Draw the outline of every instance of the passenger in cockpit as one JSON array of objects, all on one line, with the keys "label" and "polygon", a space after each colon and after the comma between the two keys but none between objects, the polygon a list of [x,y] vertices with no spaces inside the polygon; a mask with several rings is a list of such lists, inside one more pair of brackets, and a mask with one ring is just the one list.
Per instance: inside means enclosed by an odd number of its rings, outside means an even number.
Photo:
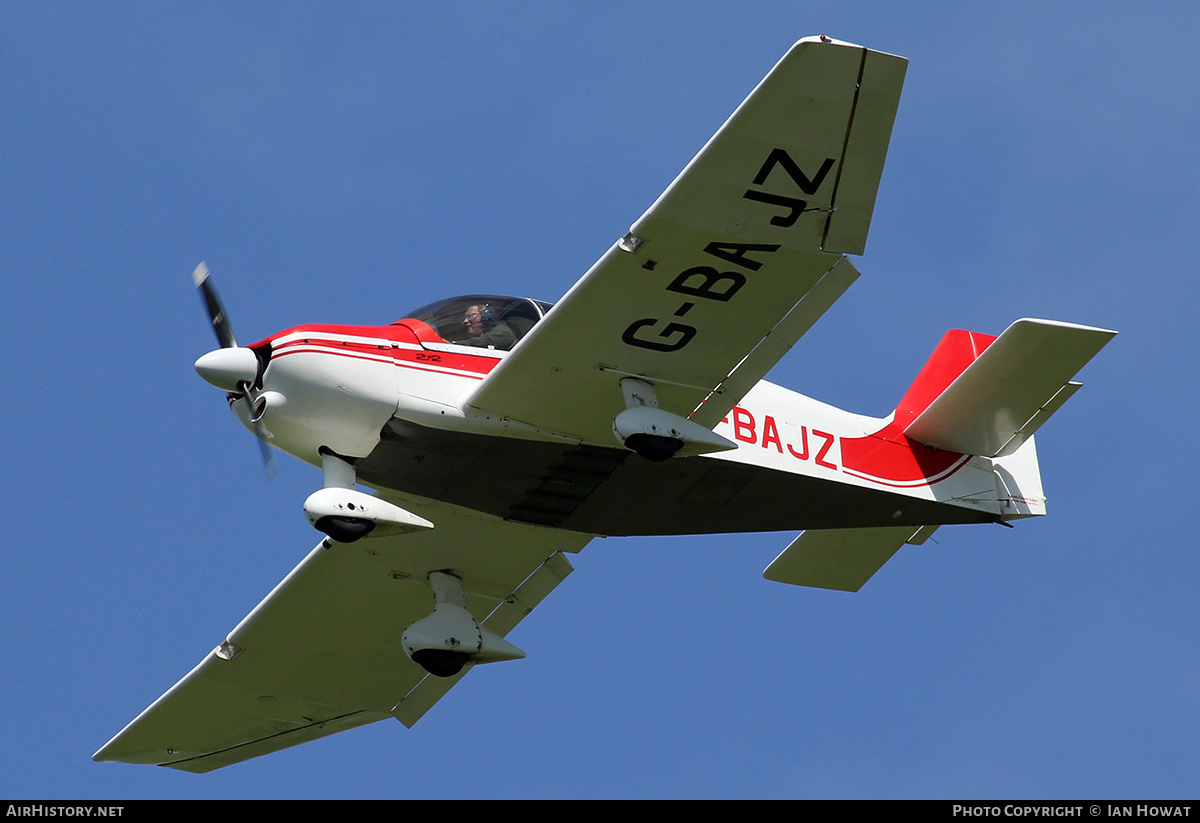
[{"label": "passenger in cockpit", "polygon": [[516,342],[516,336],[510,327],[504,322],[497,322],[489,304],[469,306],[461,323],[467,328],[469,337],[462,344],[471,346],[510,350]]}]

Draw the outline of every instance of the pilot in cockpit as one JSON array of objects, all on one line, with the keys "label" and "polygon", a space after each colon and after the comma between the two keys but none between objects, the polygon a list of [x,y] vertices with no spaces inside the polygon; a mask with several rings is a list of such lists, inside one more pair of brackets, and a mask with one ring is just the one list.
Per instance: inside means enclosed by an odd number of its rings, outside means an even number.
[{"label": "pilot in cockpit", "polygon": [[462,341],[464,345],[509,350],[515,345],[517,339],[511,328],[504,322],[497,322],[489,304],[469,306],[461,323],[467,328],[468,340]]}]

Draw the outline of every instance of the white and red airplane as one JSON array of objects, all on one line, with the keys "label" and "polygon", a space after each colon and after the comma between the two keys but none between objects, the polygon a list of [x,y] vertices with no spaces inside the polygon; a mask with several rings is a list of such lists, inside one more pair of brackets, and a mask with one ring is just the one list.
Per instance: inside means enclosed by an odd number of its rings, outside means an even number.
[{"label": "white and red airplane", "polygon": [[1001,523],[1046,513],[1033,432],[1079,388],[1073,377],[1116,332],[1048,320],[1018,320],[999,335],[948,331],[891,416],[879,420],[845,412],[761,379],[859,275],[845,254],[862,254],[907,64],[902,58],[821,37],[798,41],[650,208],[557,304],[495,295],[460,296],[415,310],[389,326],[303,325],[239,347],[202,263],[195,275],[222,347],[197,360],[199,374],[227,392],[232,410],[262,441],[323,468],[324,485],[304,502],[305,514],[326,537],[199,665],[96,753],[95,758],[203,772],[387,717],[411,726],[475,664],[525,657],[505,636],[573,569],[566,558],[597,536],[804,530],[763,573],[771,581],[856,591],[904,544],[920,544],[942,524]]}]

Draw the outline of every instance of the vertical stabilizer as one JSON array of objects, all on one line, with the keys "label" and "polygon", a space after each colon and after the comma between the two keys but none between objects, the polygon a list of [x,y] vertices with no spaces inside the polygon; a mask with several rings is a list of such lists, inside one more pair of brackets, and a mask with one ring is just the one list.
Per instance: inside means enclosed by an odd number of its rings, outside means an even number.
[{"label": "vertical stabilizer", "polygon": [[954,329],[945,334],[925,364],[896,408],[894,420],[902,429],[907,430],[913,421],[934,402],[997,338],[983,333]]}]

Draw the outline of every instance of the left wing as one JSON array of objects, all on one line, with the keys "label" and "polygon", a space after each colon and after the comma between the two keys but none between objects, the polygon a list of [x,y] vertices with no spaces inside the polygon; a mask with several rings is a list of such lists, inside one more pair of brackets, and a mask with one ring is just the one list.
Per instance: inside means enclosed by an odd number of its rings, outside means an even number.
[{"label": "left wing", "polygon": [[619,380],[636,376],[655,386],[659,407],[684,418],[705,407],[696,421],[712,427],[853,281],[856,273],[841,254],[862,253],[908,61],[826,38],[806,38],[789,51],[622,240],[615,244],[464,402],[467,408],[596,444],[611,445],[613,418],[625,408]]},{"label": "left wing", "polygon": [[445,504],[433,504],[420,511],[438,524],[434,529],[401,536],[366,538],[350,545],[324,540],[193,670],[96,753],[94,760],[154,764],[195,772],[204,772],[392,716],[411,727],[462,675],[441,679],[428,674],[406,656],[400,641],[406,627],[432,612],[433,598],[427,580],[430,571],[449,570],[462,578],[470,611],[489,629],[503,637],[572,570],[562,551],[578,552],[591,537],[509,522]]}]

